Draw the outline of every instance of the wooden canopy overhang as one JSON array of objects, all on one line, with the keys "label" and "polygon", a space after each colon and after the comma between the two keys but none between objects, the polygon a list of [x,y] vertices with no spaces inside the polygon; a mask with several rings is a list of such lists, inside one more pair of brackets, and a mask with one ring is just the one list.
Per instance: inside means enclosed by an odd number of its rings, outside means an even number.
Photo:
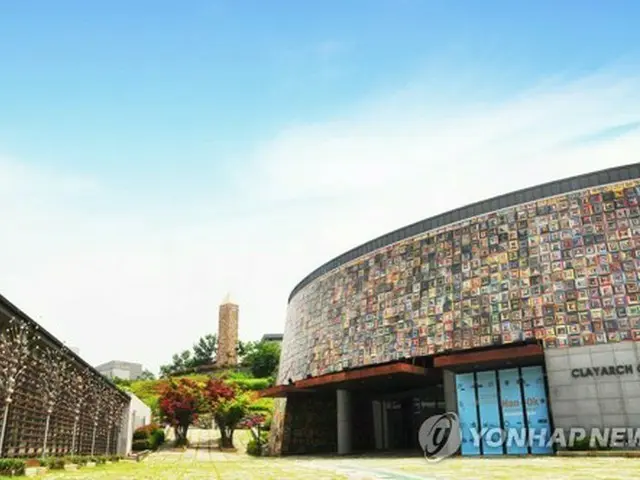
[{"label": "wooden canopy overhang", "polygon": [[363,385],[370,386],[381,383],[390,384],[395,384],[399,382],[429,384],[437,380],[439,372],[434,369],[426,368],[402,362],[360,368],[303,379],[287,384],[279,385],[265,389],[259,392],[261,397],[285,397],[290,394],[299,393],[310,393],[320,390],[359,387]]},{"label": "wooden canopy overhang", "polygon": [[261,397],[285,397],[290,394],[311,393],[320,390],[344,388],[348,389],[369,388],[379,389],[387,387],[391,389],[402,386],[411,387],[423,386],[435,383],[442,379],[443,370],[460,371],[538,364],[544,360],[544,350],[540,343],[520,343],[510,345],[444,353],[431,358],[429,363],[433,367],[424,367],[405,362],[398,362],[343,371],[304,379],[268,388],[258,392]]}]

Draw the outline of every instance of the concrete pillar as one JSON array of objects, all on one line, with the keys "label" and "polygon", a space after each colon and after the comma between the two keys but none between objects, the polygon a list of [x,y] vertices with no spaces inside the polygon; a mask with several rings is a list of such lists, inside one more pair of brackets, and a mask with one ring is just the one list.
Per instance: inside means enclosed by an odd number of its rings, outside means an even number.
[{"label": "concrete pillar", "polygon": [[337,392],[337,446],[338,454],[342,455],[351,453],[352,449],[352,430],[351,407],[350,391],[339,389]]},{"label": "concrete pillar", "polygon": [[447,412],[457,412],[457,397],[455,377],[455,372],[448,370],[443,370],[443,383],[445,406]]}]

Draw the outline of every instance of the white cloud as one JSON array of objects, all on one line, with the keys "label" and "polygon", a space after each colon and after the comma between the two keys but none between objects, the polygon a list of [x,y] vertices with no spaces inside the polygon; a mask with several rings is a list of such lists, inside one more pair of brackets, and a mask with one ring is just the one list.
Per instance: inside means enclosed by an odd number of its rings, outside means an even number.
[{"label": "white cloud", "polygon": [[[142,362],[154,369],[198,337],[217,328],[217,307],[228,288],[241,307],[241,337],[247,339],[282,330],[288,293],[302,277],[328,259],[373,237],[421,219],[490,196],[566,176],[634,162],[640,153],[640,135],[635,131],[601,141],[581,143],[576,140],[622,124],[640,120],[640,77],[631,74],[617,75],[613,72],[573,81],[560,81],[536,87],[500,102],[453,104],[444,109],[436,91],[422,91],[414,86],[354,108],[352,113],[325,123],[293,126],[265,144],[257,145],[250,165],[243,165],[236,188],[222,205],[189,208],[182,219],[159,211],[123,211],[116,207],[93,211],[85,205],[105,205],[114,193],[97,181],[30,169],[16,163],[0,162],[0,198],[3,202],[4,235],[0,238],[0,291],[67,343],[79,346],[85,359],[95,364],[115,358]],[[473,84],[469,84],[466,97],[473,98]]]}]

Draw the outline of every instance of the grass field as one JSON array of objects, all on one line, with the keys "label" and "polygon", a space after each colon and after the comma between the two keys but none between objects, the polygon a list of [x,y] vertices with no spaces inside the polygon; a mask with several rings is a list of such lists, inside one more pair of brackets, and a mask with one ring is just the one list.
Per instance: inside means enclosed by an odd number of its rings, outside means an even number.
[{"label": "grass field", "polygon": [[428,464],[420,458],[401,459],[363,458],[252,458],[245,455],[187,451],[183,453],[165,452],[154,454],[141,463],[125,463],[103,466],[71,472],[50,473],[40,478],[65,480],[78,479],[126,480],[141,479],[155,480],[208,479],[241,480],[281,480],[285,479],[300,480],[344,480],[348,479],[371,480],[416,480],[420,479],[455,480],[509,480],[513,479],[542,480],[583,479],[618,480],[640,478],[640,461],[632,459],[596,458],[583,459],[554,457],[527,459],[452,459],[436,464]]},{"label": "grass field", "polygon": [[[377,456],[373,457],[313,457],[255,458],[242,453],[248,437],[247,432],[237,432],[238,453],[225,453],[205,448],[180,451],[164,450],[153,454],[140,463],[127,462],[82,469],[75,472],[53,471],[39,478],[47,480],[95,479],[100,480],[184,480],[213,479],[236,480],[339,480],[510,480],[514,479],[531,480],[575,480],[579,479],[622,480],[640,478],[640,459],[622,458],[577,458],[555,457],[471,459],[458,458],[448,459],[436,464],[428,463],[419,456],[407,458]],[[209,431],[194,431],[191,436],[202,445],[208,445],[211,439]]]}]

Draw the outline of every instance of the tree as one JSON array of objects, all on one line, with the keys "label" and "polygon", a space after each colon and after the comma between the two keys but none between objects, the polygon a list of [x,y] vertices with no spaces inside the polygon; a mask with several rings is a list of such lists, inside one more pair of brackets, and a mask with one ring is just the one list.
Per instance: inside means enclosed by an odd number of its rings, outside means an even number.
[{"label": "tree", "polygon": [[9,409],[13,399],[13,393],[22,379],[24,373],[27,369],[36,367],[39,336],[37,332],[37,328],[13,316],[0,332],[0,391],[4,396],[4,410],[0,432],[0,459],[3,455],[3,448],[8,418]]},{"label": "tree", "polygon": [[115,392],[110,392],[108,396],[105,400],[105,408],[107,428],[106,453],[107,457],[110,453],[111,443],[112,436],[111,438],[112,430],[116,429],[113,435],[117,436],[122,415],[122,409],[123,409],[121,400]]},{"label": "tree", "polygon": [[209,334],[202,337],[193,345],[192,350],[184,350],[182,353],[173,355],[171,364],[161,366],[160,371],[162,377],[168,377],[180,373],[185,373],[193,370],[197,367],[211,363],[217,350],[217,336],[214,334]]},{"label": "tree", "polygon": [[220,447],[224,448],[234,448],[233,443],[233,435],[237,425],[247,415],[250,400],[247,394],[238,391],[217,378],[211,378],[206,385],[204,391],[204,396],[206,403],[206,408],[212,413],[217,426],[220,429],[221,439]]},{"label": "tree", "polygon": [[128,379],[125,379],[117,377],[112,377],[112,378],[102,375],[106,378],[107,378],[118,387],[127,387],[131,386],[132,381]]},{"label": "tree", "polygon": [[155,375],[150,371],[146,369],[144,369],[139,378],[139,380],[155,380]]},{"label": "tree", "polygon": [[165,420],[173,426],[176,438],[176,445],[186,445],[188,428],[197,420],[202,401],[201,388],[196,382],[186,378],[182,378],[177,381],[171,380],[162,393],[159,402],[160,411]]},{"label": "tree", "polygon": [[64,393],[68,393],[69,387],[72,381],[71,374],[72,367],[66,357],[64,349],[54,348],[48,348],[41,353],[40,361],[45,370],[46,374],[40,376],[40,389],[43,401],[46,411],[46,418],[43,445],[42,458],[46,457],[47,449],[47,444],[51,417],[60,400],[60,398]]},{"label": "tree", "polygon": [[244,359],[244,364],[249,367],[254,377],[261,378],[273,376],[278,368],[280,357],[280,346],[279,342],[265,341],[254,343]]},{"label": "tree", "polygon": [[107,396],[110,393],[108,388],[104,382],[99,379],[92,379],[93,388],[92,389],[92,394],[95,401],[95,409],[93,413],[93,429],[91,449],[91,456],[93,456],[95,452],[96,435],[99,422],[99,418],[105,407]]},{"label": "tree", "polygon": [[252,349],[255,342],[244,342],[241,340],[239,340],[238,343],[237,351],[239,360],[242,362],[246,356],[251,350]]},{"label": "tree", "polygon": [[217,351],[217,334],[209,334],[200,338],[198,342],[193,347],[193,362],[194,366],[204,365],[212,362],[214,356]]},{"label": "tree", "polygon": [[88,368],[84,368],[80,373],[73,376],[71,382],[71,394],[64,399],[68,406],[72,407],[74,415],[74,424],[72,432],[72,436],[71,455],[76,454],[76,438],[80,437],[79,424],[80,416],[83,409],[91,394],[92,374]]},{"label": "tree", "polygon": [[161,372],[162,376],[167,377],[179,373],[185,372],[193,368],[193,360],[191,356],[191,351],[185,350],[180,354],[174,354],[172,358],[172,363],[169,365],[163,365],[161,368]]}]

